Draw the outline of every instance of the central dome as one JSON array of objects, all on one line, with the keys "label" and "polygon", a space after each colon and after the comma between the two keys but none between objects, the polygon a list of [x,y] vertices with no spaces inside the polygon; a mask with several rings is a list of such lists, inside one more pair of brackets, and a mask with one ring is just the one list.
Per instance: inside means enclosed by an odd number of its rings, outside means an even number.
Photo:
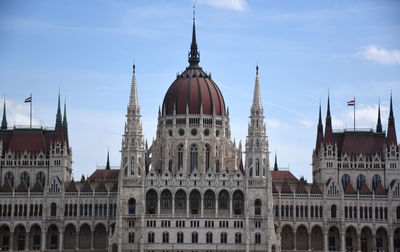
[{"label": "central dome", "polygon": [[188,109],[188,114],[200,114],[202,107],[202,113],[206,115],[216,115],[220,116],[225,115],[225,105],[223,97],[218,87],[209,74],[205,73],[198,64],[200,60],[200,54],[197,49],[195,25],[195,19],[193,19],[193,28],[191,48],[188,54],[189,67],[182,73],[178,75],[176,80],[170,86],[164,98],[162,109],[163,116],[178,114],[186,114]]}]

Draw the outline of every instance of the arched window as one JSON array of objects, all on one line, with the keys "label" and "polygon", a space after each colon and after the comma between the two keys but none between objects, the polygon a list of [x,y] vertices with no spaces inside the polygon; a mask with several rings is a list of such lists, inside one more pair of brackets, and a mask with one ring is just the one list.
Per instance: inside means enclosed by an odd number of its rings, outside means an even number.
[{"label": "arched window", "polygon": [[331,218],[336,218],[337,214],[337,209],[336,205],[332,205],[331,208]]},{"label": "arched window", "polygon": [[36,181],[39,181],[41,184],[43,188],[45,185],[45,176],[43,172],[38,172],[36,175]]},{"label": "arched window", "polygon": [[215,202],[215,196],[213,191],[209,190],[205,193],[204,198],[204,204],[205,202],[204,207],[206,209],[214,209],[215,207],[214,208]]},{"label": "arched window", "polygon": [[57,207],[56,203],[52,202],[54,203],[51,203],[50,209],[51,211],[50,215],[53,216],[57,216]]},{"label": "arched window", "polygon": [[373,189],[375,190],[379,183],[380,185],[381,183],[381,177],[377,174],[373,176],[372,183]]},{"label": "arched window", "polygon": [[157,194],[154,190],[149,190],[146,195],[146,213],[149,214],[155,214],[157,210],[157,203],[158,199]]},{"label": "arched window", "polygon": [[198,167],[198,155],[197,146],[193,144],[191,147],[190,156],[190,172],[191,174],[193,170]]},{"label": "arched window", "polygon": [[213,241],[213,236],[211,232],[207,232],[209,233],[206,233],[206,243],[212,243]]},{"label": "arched window", "polygon": [[220,165],[219,160],[216,160],[216,171],[215,169],[216,173],[219,173],[220,169]]},{"label": "arched window", "polygon": [[133,175],[135,174],[135,160],[133,156],[131,159],[131,165],[130,174]]},{"label": "arched window", "polygon": [[260,170],[259,163],[259,159],[257,158],[255,162],[255,176],[260,176]]},{"label": "arched window", "polygon": [[206,172],[210,167],[210,146],[208,145],[206,145],[206,154],[205,152],[206,156],[205,154],[206,158]]},{"label": "arched window", "polygon": [[243,214],[244,206],[244,196],[242,192],[238,190],[234,192],[233,197],[233,208],[234,212],[236,215],[240,215]]},{"label": "arched window", "polygon": [[154,243],[154,233],[153,232],[149,232],[148,235],[148,243]]},{"label": "arched window", "polygon": [[200,195],[199,191],[195,190],[194,190],[190,193],[189,202],[190,200],[190,205],[191,213],[194,214],[198,214],[198,212],[200,208]]},{"label": "arched window", "polygon": [[365,176],[363,174],[359,174],[361,175],[358,175],[357,180],[357,189],[360,189],[361,187],[365,182]]},{"label": "arched window", "polygon": [[223,190],[219,193],[218,200],[219,204],[218,208],[221,209],[228,209],[229,195],[227,191]]},{"label": "arched window", "polygon": [[172,174],[173,163],[172,159],[170,159],[168,165],[168,169],[171,174]]},{"label": "arched window", "polygon": [[163,235],[163,243],[169,243],[169,233],[168,232],[164,232]]},{"label": "arched window", "polygon": [[399,221],[400,217],[400,206],[397,206],[396,211],[396,217]]},{"label": "arched window", "polygon": [[223,232],[222,234],[221,232],[221,242],[222,244],[226,244],[227,242],[227,233]]},{"label": "arched window", "polygon": [[342,177],[342,184],[344,190],[349,182],[350,184],[350,176],[348,174],[344,174]]},{"label": "arched window", "polygon": [[135,233],[133,232],[129,232],[128,235],[128,242],[130,243],[134,243],[135,235]]},{"label": "arched window", "polygon": [[261,242],[261,234],[260,233],[256,233],[255,236],[255,242],[256,244],[260,244]]},{"label": "arched window", "polygon": [[178,169],[183,168],[183,146],[181,143],[178,147]]},{"label": "arched window", "polygon": [[180,191],[176,192],[175,197],[175,208],[178,209],[185,209],[186,207],[186,195],[184,191],[182,190],[178,190]]},{"label": "arched window", "polygon": [[170,191],[168,190],[164,190],[161,194],[161,208],[164,209],[171,209],[172,196]]},{"label": "arched window", "polygon": [[177,243],[184,243],[184,236],[183,232],[178,232],[177,237]]},{"label": "arched window", "polygon": [[255,215],[261,215],[261,204],[262,206],[261,201],[260,199],[256,199],[255,202],[254,207],[255,205]]},{"label": "arched window", "polygon": [[12,172],[7,172],[5,175],[5,180],[8,180],[12,187],[14,187],[14,176]]},{"label": "arched window", "polygon": [[128,214],[130,215],[134,215],[135,213],[135,211],[136,203],[134,198],[130,198],[132,199],[129,199],[128,204]]},{"label": "arched window", "polygon": [[28,173],[27,172],[23,172],[20,177],[22,183],[23,180],[28,188],[30,185],[30,177]]},{"label": "arched window", "polygon": [[235,233],[235,243],[237,244],[241,244],[241,233]]},{"label": "arched window", "polygon": [[193,232],[192,235],[192,243],[198,243],[198,233],[197,232]]}]

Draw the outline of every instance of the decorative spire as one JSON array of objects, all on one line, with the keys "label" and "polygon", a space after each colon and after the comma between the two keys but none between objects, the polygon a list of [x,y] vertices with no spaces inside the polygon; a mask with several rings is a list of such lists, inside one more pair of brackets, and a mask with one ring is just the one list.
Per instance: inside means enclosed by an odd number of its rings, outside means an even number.
[{"label": "decorative spire", "polygon": [[64,128],[67,128],[68,124],[67,120],[66,105],[66,100],[64,103],[64,112],[62,124]]},{"label": "decorative spire", "polygon": [[56,124],[61,124],[62,122],[61,106],[60,103],[60,94],[59,92],[58,99],[58,105],[56,119]]},{"label": "decorative spire", "polygon": [[381,133],[382,131],[381,117],[380,108],[380,103],[379,101],[378,110],[378,117],[377,121],[376,132]]},{"label": "decorative spire", "polygon": [[2,122],[1,125],[1,129],[7,129],[7,125],[6,112],[6,102],[4,98],[3,114]]},{"label": "decorative spire", "polygon": [[253,102],[252,109],[254,108],[258,108],[262,107],[261,98],[260,87],[258,73],[258,64],[256,67],[256,75],[254,91],[253,96]]},{"label": "decorative spire", "polygon": [[331,124],[330,106],[330,98],[328,93],[327,113],[326,117],[325,134],[325,144],[332,143],[333,143],[332,125]]},{"label": "decorative spire", "polygon": [[136,85],[135,68],[135,64],[133,64],[133,73],[132,77],[131,88],[130,99],[129,106],[139,106],[138,101],[137,89]]},{"label": "decorative spire", "polygon": [[190,50],[188,54],[188,61],[190,65],[190,67],[198,67],[198,64],[200,60],[200,54],[198,51],[196,39],[196,35],[195,20],[195,6],[193,6],[193,22],[192,39],[191,46]]},{"label": "decorative spire", "polygon": [[110,166],[109,155],[109,149],[107,152],[107,157],[106,168],[104,169],[109,170],[110,170]]},{"label": "decorative spire", "polygon": [[274,171],[279,171],[277,161],[277,155],[275,152],[275,158],[274,167]]},{"label": "decorative spire", "polygon": [[397,146],[397,139],[396,135],[395,122],[393,112],[392,99],[392,95],[391,93],[390,100],[390,110],[389,114],[388,123],[387,137],[388,145],[390,146],[393,144]]},{"label": "decorative spire", "polygon": [[319,117],[317,129],[317,134],[316,145],[315,149],[317,153],[319,149],[321,144],[323,141],[323,128],[321,112],[321,103],[319,106]]}]

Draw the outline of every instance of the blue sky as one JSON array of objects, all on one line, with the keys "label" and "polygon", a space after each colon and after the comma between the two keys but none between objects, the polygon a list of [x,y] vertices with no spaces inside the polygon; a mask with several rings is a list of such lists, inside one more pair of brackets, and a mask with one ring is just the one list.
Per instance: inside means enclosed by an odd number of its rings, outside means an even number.
[{"label": "blue sky", "polygon": [[[325,118],[327,94],[329,89],[334,129],[351,128],[353,123],[352,110],[345,104],[355,96],[357,104],[357,127],[370,128],[375,126],[379,98],[382,106],[384,128],[387,124],[388,104],[391,89],[393,93],[395,116],[400,116],[400,3],[396,1],[292,1],[198,0],[196,4],[197,39],[201,57],[200,64],[206,72],[210,72],[219,86],[230,109],[232,136],[245,142],[255,76],[256,63],[260,68],[260,80],[272,161],[276,151],[280,167],[288,167],[297,176],[304,176],[311,182],[311,156],[315,141],[318,106],[321,101]],[[136,74],[145,136],[150,143],[155,135],[157,112],[166,91],[178,72],[185,70],[191,35],[193,1],[0,1],[0,94],[7,97],[9,125],[29,124],[29,105],[22,103],[33,92],[33,123],[54,127],[58,90],[61,89],[62,101],[67,100],[70,142],[72,146],[74,176],[88,175],[99,165],[104,165],[108,146],[112,165],[119,165],[122,134],[129,94],[133,59],[136,64]]]}]

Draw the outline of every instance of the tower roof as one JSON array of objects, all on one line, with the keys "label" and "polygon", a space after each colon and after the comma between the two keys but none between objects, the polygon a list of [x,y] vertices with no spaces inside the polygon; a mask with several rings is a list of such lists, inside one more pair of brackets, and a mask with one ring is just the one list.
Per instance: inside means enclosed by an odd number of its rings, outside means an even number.
[{"label": "tower roof", "polygon": [[257,64],[256,69],[256,76],[254,89],[253,96],[253,100],[252,109],[258,108],[262,108],[261,96],[259,80],[258,72],[259,68]]},{"label": "tower roof", "polygon": [[195,18],[195,8],[193,5],[193,21],[192,38],[190,50],[188,54],[188,61],[190,66],[188,67],[192,67],[194,68],[198,67],[198,63],[200,62],[200,54],[198,51],[196,37]]},{"label": "tower roof", "polygon": [[7,125],[6,112],[6,102],[4,98],[3,114],[1,126],[1,129],[7,129]]},{"label": "tower roof", "polygon": [[397,139],[395,126],[395,122],[393,113],[392,98],[392,94],[390,97],[390,109],[388,121],[387,140],[388,145],[397,145]]}]

